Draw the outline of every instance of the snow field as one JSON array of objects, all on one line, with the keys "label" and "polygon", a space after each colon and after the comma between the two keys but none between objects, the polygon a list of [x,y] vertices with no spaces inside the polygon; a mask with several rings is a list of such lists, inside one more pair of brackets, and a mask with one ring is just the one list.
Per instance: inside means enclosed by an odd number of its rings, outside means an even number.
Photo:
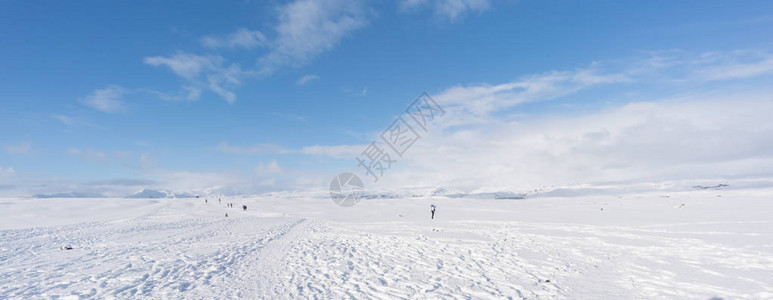
[{"label": "snow field", "polygon": [[[352,208],[340,208],[324,197],[300,194],[278,194],[252,198],[212,199],[206,205],[202,199],[1,199],[0,208],[0,298],[225,298],[561,298],[584,299],[592,298],[751,299],[773,298],[773,254],[772,191],[766,190],[691,191],[678,193],[509,200],[453,199],[438,197],[367,200]],[[428,218],[431,202],[438,205],[435,221]],[[73,250],[60,250],[61,245],[71,245]],[[225,202],[234,202],[234,208],[225,208]],[[250,210],[240,211],[244,203]]]}]

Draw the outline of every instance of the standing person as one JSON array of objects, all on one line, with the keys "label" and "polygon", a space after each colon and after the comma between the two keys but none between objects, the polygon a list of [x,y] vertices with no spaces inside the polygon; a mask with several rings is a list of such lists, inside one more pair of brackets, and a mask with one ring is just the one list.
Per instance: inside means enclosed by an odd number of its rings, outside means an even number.
[{"label": "standing person", "polygon": [[208,203],[208,201],[209,200],[205,199],[205,203]]},{"label": "standing person", "polygon": [[246,211],[247,210],[247,206],[245,205],[243,205],[243,210]]},{"label": "standing person", "polygon": [[434,219],[434,216],[436,208],[435,204],[432,204],[431,207],[431,219]]}]

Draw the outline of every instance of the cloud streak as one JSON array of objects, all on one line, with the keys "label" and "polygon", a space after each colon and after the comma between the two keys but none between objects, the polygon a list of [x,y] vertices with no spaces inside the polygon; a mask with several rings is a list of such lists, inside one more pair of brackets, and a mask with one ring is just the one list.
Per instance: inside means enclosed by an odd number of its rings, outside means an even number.
[{"label": "cloud streak", "polygon": [[278,22],[275,27],[276,37],[271,43],[272,47],[269,53],[261,58],[260,61],[268,72],[279,66],[300,66],[308,63],[321,53],[333,49],[344,38],[354,31],[363,27],[368,23],[367,12],[363,1],[356,0],[352,1],[317,0],[299,0],[283,6],[279,8]]},{"label": "cloud streak", "polygon": [[[448,113],[410,151],[381,182],[379,186],[396,188],[419,185],[463,187],[467,189],[520,190],[552,185],[601,184],[607,182],[636,182],[666,180],[737,178],[753,176],[772,176],[773,158],[773,122],[767,115],[773,110],[772,91],[765,86],[741,93],[733,88],[732,80],[753,78],[770,74],[767,64],[771,54],[734,52],[691,55],[684,53],[664,54],[606,65],[599,63],[569,71],[555,71],[525,76],[513,81],[499,84],[479,84],[447,88],[434,96]],[[640,100],[609,105],[604,110],[580,114],[531,116],[523,121],[512,109],[525,103],[570,98],[579,92],[614,84],[626,85],[617,94],[635,93]],[[353,160],[366,146],[341,145],[307,149],[304,154],[314,154]],[[652,84],[676,88],[669,97],[650,94],[646,89]]]},{"label": "cloud streak", "polygon": [[16,171],[12,168],[10,167],[6,167],[0,166],[0,177],[9,177],[15,175]]},{"label": "cloud streak", "polygon": [[695,76],[700,79],[705,80],[720,80],[741,79],[755,77],[773,73],[773,56],[766,52],[748,51],[737,51],[733,53],[714,53],[705,55],[702,59],[709,61],[708,66],[699,68],[695,72]]},{"label": "cloud streak", "polygon": [[70,148],[67,152],[68,155],[75,156],[79,158],[83,161],[90,162],[96,162],[103,163],[108,161],[108,155],[103,152],[91,149],[87,149],[83,150],[76,148]]},{"label": "cloud streak", "polygon": [[353,159],[364,149],[369,145],[365,144],[363,145],[334,145],[332,146],[318,145],[303,147],[300,151],[300,153],[308,155],[321,156],[334,157],[332,158]]},{"label": "cloud streak", "polygon": [[265,36],[259,31],[254,31],[243,28],[241,28],[236,31],[225,36],[212,36],[212,35],[201,38],[201,42],[205,47],[214,48],[240,48],[251,49],[263,46],[267,46],[268,42]]},{"label": "cloud streak", "polygon": [[9,145],[4,147],[5,151],[10,154],[21,155],[28,155],[34,153],[31,143],[27,142],[22,142],[22,143],[15,145]]},{"label": "cloud streak", "polygon": [[301,86],[305,85],[306,84],[311,81],[319,79],[320,78],[316,75],[306,75],[302,77],[296,82],[296,85]]},{"label": "cloud streak", "polygon": [[117,113],[127,111],[122,97],[127,93],[127,90],[120,86],[116,85],[111,85],[102,89],[98,89],[92,92],[93,93],[81,100],[81,103],[96,110],[107,113]]},{"label": "cloud streak", "polygon": [[541,74],[525,76],[515,81],[495,85],[485,84],[466,86],[458,86],[447,89],[435,96],[446,105],[457,115],[457,122],[476,122],[482,118],[487,118],[492,112],[500,112],[504,109],[510,108],[523,103],[550,100],[565,96],[590,87],[606,84],[621,83],[631,81],[626,75],[621,73],[603,73],[591,67],[569,71],[554,71]]},{"label": "cloud streak", "polygon": [[225,142],[221,142],[214,148],[221,153],[230,154],[282,154],[291,153],[292,151],[284,148],[280,146],[273,144],[261,144],[250,146],[237,146],[231,145]]},{"label": "cloud streak", "polygon": [[144,63],[154,66],[166,66],[176,75],[186,80],[187,84],[183,86],[183,90],[186,92],[188,100],[196,100],[201,94],[201,89],[207,89],[217,94],[227,102],[232,103],[236,101],[236,95],[231,89],[240,85],[242,78],[248,75],[248,72],[243,71],[237,63],[226,64],[224,57],[211,55],[207,56],[194,55],[180,51],[172,55],[166,56],[145,57]]},{"label": "cloud streak", "polygon": [[398,169],[385,178],[384,184],[395,187],[418,184],[463,187],[470,189],[484,188],[520,190],[552,185],[598,184],[608,182],[632,182],[695,179],[730,178],[749,176],[772,176],[773,154],[769,150],[773,145],[773,122],[766,115],[773,107],[773,101],[764,93],[740,95],[733,93],[719,96],[698,94],[678,99],[662,99],[632,103],[599,112],[560,118],[549,116],[532,119],[528,123],[511,122],[494,119],[480,123],[477,127],[454,131],[439,131],[423,136],[423,141],[415,146],[405,160],[398,162]]},{"label": "cloud streak", "polygon": [[428,9],[432,11],[434,15],[438,18],[452,23],[460,20],[470,13],[481,13],[488,10],[493,6],[489,0],[404,0],[399,3],[399,8],[403,11],[412,12],[416,12]]}]

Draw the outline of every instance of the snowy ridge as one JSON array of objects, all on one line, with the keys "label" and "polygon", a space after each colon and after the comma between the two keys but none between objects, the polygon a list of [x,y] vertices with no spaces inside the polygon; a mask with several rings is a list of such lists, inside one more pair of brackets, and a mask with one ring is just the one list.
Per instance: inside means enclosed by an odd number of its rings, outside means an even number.
[{"label": "snowy ridge", "polygon": [[[712,189],[717,190],[773,188],[773,179],[765,177],[728,180],[707,179],[657,182],[624,182],[531,187],[508,187],[498,186],[471,188],[419,186],[397,188],[388,188],[377,185],[366,187],[363,199],[390,199],[426,197],[443,197],[454,198],[514,200],[538,197],[581,197],[586,196],[638,194],[652,192],[680,192],[698,189]],[[122,195],[108,195],[92,192],[81,192],[75,191],[33,195],[32,198],[109,198],[114,197],[151,199],[156,198],[209,198],[214,199],[226,197],[232,198],[271,197],[279,195],[283,197],[310,197],[321,198],[328,197],[329,191],[326,187],[313,189],[308,188],[266,192],[252,192],[226,189],[221,187],[211,187],[195,191],[187,190],[174,190],[157,187],[146,187],[133,193]]]}]

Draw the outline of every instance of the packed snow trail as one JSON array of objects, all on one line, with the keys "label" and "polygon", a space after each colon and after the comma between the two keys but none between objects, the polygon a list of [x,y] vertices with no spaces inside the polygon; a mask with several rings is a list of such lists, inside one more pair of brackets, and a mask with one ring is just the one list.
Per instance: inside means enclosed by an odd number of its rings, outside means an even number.
[{"label": "packed snow trail", "polygon": [[[554,198],[508,201],[420,198],[363,201],[354,208],[339,208],[323,198],[304,195],[229,200],[235,208],[202,199],[129,200],[125,199],[24,199],[0,200],[3,207],[0,234],[0,298],[18,299],[68,297],[97,298],[175,298],[179,299],[252,298],[541,298],[711,298],[754,299],[773,298],[773,221],[769,215],[771,191],[726,193],[721,198],[702,192],[685,193],[666,198],[658,196]],[[440,209],[432,221],[427,206],[436,202]],[[44,207],[38,212],[29,212],[30,207]],[[73,250],[59,250],[62,245],[72,246]],[[241,205],[247,205],[252,209],[242,212]]]},{"label": "packed snow trail", "polygon": [[[112,296],[124,298],[144,296],[155,297],[242,297],[257,280],[249,280],[255,274],[254,270],[263,270],[260,252],[302,223],[304,219],[267,219],[251,217],[213,219],[195,218],[165,222],[156,220],[154,212],[142,218],[100,223],[84,223],[51,228],[39,228],[3,231],[0,236],[4,242],[0,258],[5,266],[0,273],[0,297],[62,296],[66,290],[72,295],[102,298]],[[62,251],[52,245],[73,245],[73,250]]]}]

